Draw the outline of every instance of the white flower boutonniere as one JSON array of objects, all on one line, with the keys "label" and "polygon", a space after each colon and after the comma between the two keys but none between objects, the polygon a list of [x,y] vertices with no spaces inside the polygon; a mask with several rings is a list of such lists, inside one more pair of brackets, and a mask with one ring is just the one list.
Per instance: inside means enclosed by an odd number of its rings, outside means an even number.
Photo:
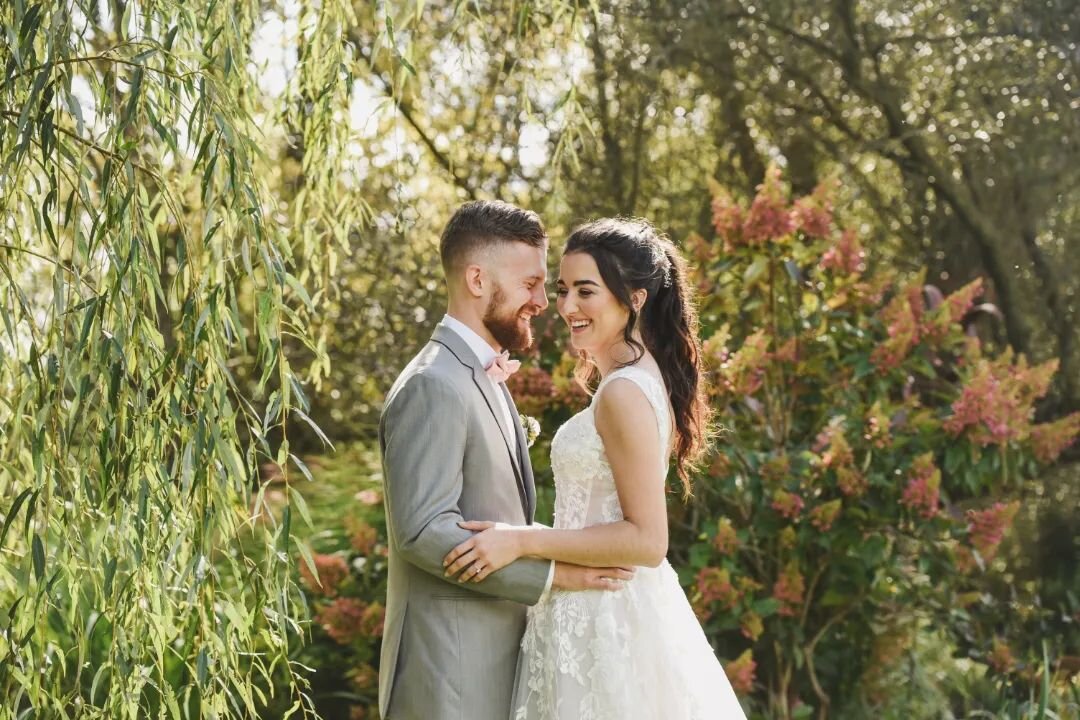
[{"label": "white flower boutonniere", "polygon": [[523,414],[519,414],[519,418],[525,435],[528,447],[532,446],[539,435],[541,431],[541,427],[538,421],[533,417]]}]

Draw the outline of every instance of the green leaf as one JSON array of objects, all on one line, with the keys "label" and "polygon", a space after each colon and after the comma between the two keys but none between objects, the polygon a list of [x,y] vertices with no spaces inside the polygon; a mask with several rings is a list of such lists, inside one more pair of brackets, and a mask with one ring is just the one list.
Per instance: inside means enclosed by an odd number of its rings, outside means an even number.
[{"label": "green leaf", "polygon": [[19,33],[19,38],[20,44],[24,44],[31,35],[36,32],[41,20],[41,12],[42,8],[41,3],[34,3],[27,11],[20,26]]},{"label": "green leaf", "polygon": [[320,588],[322,585],[322,579],[320,578],[310,550],[306,544],[298,539],[296,539],[296,544],[303,561],[312,575],[319,580]]},{"label": "green leaf", "polygon": [[196,664],[196,676],[199,686],[205,688],[207,685],[209,664],[207,651],[206,647],[201,647],[197,655]]},{"label": "green leaf", "polygon": [[28,487],[21,492],[15,499],[10,509],[4,515],[4,521],[0,535],[0,549],[3,548],[7,533],[10,526],[18,515],[20,509],[26,498],[37,491],[32,487]]},{"label": "green leaf", "polygon": [[334,446],[330,440],[312,419],[297,407],[293,407],[291,412],[297,415],[308,424],[308,425],[323,442],[326,446],[333,450]]},{"label": "green leaf", "polygon": [[46,562],[44,546],[39,535],[35,533],[32,540],[32,558],[34,573],[39,583],[44,578],[45,570],[45,562]]},{"label": "green leaf", "polygon": [[780,608],[780,602],[773,598],[763,598],[754,602],[752,606],[753,611],[763,618],[769,617],[775,614]]},{"label": "green leaf", "polygon": [[301,493],[297,491],[291,484],[288,488],[288,492],[290,503],[296,507],[301,517],[309,528],[314,528],[311,515],[307,505]]},{"label": "green leaf", "polygon": [[749,288],[756,284],[762,277],[769,266],[770,259],[765,255],[758,255],[747,268],[744,274],[743,279],[744,285]]}]

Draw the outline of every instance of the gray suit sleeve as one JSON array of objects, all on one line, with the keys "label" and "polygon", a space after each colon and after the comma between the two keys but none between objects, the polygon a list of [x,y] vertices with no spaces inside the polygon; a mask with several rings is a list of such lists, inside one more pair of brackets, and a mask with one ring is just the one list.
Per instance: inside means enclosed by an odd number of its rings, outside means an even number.
[{"label": "gray suit sleeve", "polygon": [[[408,379],[385,408],[383,420],[383,460],[389,527],[396,549],[406,561],[433,575],[443,577],[442,559],[453,548],[474,534],[458,526],[463,519],[458,504],[462,488],[462,470],[466,439],[465,404],[455,388],[441,378],[418,374]],[[526,604],[534,604],[544,592],[552,563],[547,560],[523,558],[494,573],[480,583],[466,583],[459,585],[473,591]]]}]

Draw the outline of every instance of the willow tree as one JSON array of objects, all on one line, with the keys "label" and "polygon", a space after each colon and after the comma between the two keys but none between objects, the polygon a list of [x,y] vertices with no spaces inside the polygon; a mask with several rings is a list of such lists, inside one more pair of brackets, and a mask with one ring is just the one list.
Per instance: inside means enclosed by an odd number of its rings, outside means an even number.
[{"label": "willow tree", "polygon": [[[259,93],[251,47],[264,10],[255,0],[191,4],[180,0],[33,2],[14,0],[0,6],[0,164],[0,557],[0,717],[251,717],[266,702],[273,674],[293,695],[290,714],[311,712],[301,676],[288,659],[290,641],[302,632],[302,598],[290,578],[290,564],[309,555],[292,533],[307,511],[295,485],[308,471],[289,451],[287,420],[305,417],[304,374],[325,361],[307,332],[341,234],[355,212],[332,188],[346,138],[332,126],[348,92],[341,34],[352,16],[348,3],[302,4],[298,13],[306,44],[279,105],[268,106]],[[275,159],[263,151],[274,128],[288,125],[312,149],[299,195],[286,213],[268,189]],[[257,467],[268,460],[284,468],[285,511],[270,513]],[[286,341],[311,348],[303,364],[284,353]],[[241,367],[255,368],[253,391],[235,377]]]}]

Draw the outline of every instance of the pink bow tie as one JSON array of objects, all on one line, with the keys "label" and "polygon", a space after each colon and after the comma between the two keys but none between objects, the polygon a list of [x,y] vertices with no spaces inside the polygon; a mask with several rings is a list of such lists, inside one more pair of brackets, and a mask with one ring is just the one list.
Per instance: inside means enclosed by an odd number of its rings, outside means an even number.
[{"label": "pink bow tie", "polygon": [[509,359],[509,353],[505,351],[501,354],[496,356],[494,360],[488,365],[485,371],[495,384],[503,383],[513,374],[518,371],[521,365],[521,361]]}]

